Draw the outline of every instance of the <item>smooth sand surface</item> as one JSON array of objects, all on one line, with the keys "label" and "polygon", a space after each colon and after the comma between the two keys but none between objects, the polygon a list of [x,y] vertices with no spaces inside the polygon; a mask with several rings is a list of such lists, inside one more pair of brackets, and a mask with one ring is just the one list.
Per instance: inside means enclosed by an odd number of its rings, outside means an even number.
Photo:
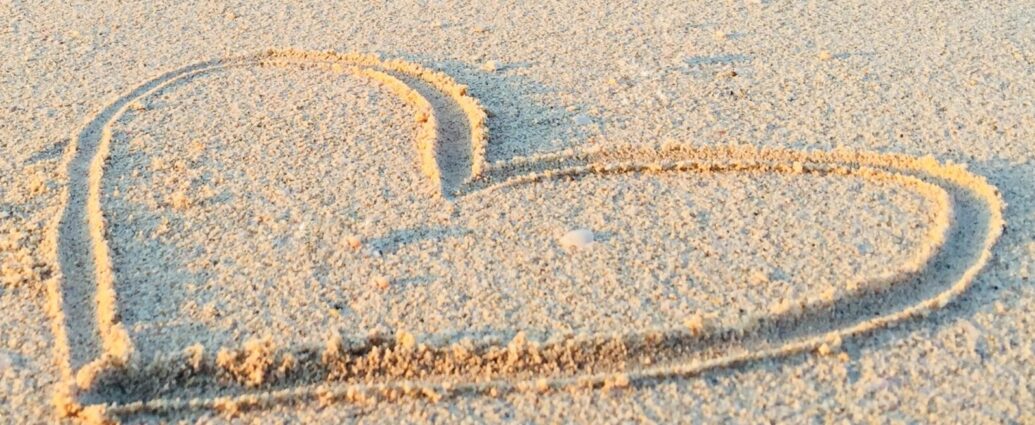
[{"label": "smooth sand surface", "polygon": [[830,4],[810,2],[684,3],[464,4],[432,1],[394,4],[164,4],[2,5],[0,99],[0,416],[16,423],[65,421],[456,422],[869,422],[1032,423],[1035,345],[1031,288],[1035,114],[1035,5],[1025,3],[903,2]]}]

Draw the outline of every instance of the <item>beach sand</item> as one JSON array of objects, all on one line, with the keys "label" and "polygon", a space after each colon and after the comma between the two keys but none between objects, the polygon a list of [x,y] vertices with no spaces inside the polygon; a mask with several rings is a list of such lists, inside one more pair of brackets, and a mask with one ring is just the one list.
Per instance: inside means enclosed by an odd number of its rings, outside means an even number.
[{"label": "beach sand", "polygon": [[1035,374],[1034,292],[1028,284],[1035,258],[1035,153],[1035,5],[1024,2],[854,2],[833,4],[776,1],[518,4],[427,2],[385,4],[148,4],[1,5],[0,103],[0,416],[16,423],[66,421],[203,422],[818,422],[1029,423]]}]

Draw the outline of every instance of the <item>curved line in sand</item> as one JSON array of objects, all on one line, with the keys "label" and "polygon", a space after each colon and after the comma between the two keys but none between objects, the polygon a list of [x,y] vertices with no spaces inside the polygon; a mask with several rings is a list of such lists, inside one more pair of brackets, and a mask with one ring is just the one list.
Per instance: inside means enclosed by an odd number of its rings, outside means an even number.
[{"label": "curved line in sand", "polygon": [[[206,61],[167,72],[128,91],[104,108],[73,135],[64,159],[67,183],[63,195],[65,208],[50,236],[58,262],[58,276],[48,287],[53,328],[56,339],[54,354],[60,361],[63,379],[68,382],[54,396],[60,412],[71,413],[79,409],[74,400],[77,389],[88,388],[107,370],[123,366],[129,362],[135,350],[129,335],[120,322],[112,257],[106,240],[107,230],[101,203],[101,183],[112,140],[112,125],[132,107],[134,101],[160,91],[174,83],[218,69],[237,66],[302,64],[327,65],[335,72],[350,71],[380,83],[416,109],[419,126],[416,142],[420,168],[431,180],[437,192],[443,195],[448,189],[441,180],[439,158],[438,120],[430,102],[417,91],[389,73],[396,72],[418,78],[447,95],[460,106],[469,124],[471,149],[470,179],[478,176],[483,170],[487,131],[485,125],[486,113],[477,100],[467,94],[467,89],[445,74],[402,60],[383,61],[374,55],[307,52],[291,50],[271,50],[255,55]],[[81,309],[93,312],[96,329],[87,330],[76,340],[98,335],[101,344],[96,357],[76,369],[65,305],[79,305]],[[80,285],[93,280],[94,303],[70,297],[70,290],[77,295],[90,290],[69,285],[73,269],[85,268],[90,270],[74,270],[82,274],[92,274],[93,278],[74,276]]]},{"label": "curved line in sand", "polygon": [[[424,172],[434,179],[440,176],[436,156],[438,148],[434,129],[439,125],[429,102],[406,84],[377,68],[392,70],[420,77],[453,97],[470,121],[472,157],[469,193],[474,196],[504,187],[558,177],[600,173],[654,172],[714,172],[751,171],[772,173],[850,175],[911,187],[939,205],[934,224],[921,248],[901,270],[869,280],[889,286],[931,268],[931,259],[942,246],[951,228],[954,201],[983,203],[985,212],[977,212],[985,221],[983,242],[974,248],[974,259],[946,288],[892,312],[871,318],[850,316],[843,327],[789,337],[776,344],[762,344],[754,350],[733,350],[703,361],[674,357],[668,363],[641,365],[629,371],[593,370],[561,378],[521,378],[434,382],[399,379],[384,383],[300,385],[285,389],[225,397],[155,399],[125,403],[98,403],[87,406],[60,406],[65,413],[85,416],[110,414],[119,415],[187,408],[236,408],[311,399],[330,400],[421,395],[433,398],[460,393],[494,393],[511,390],[544,390],[569,386],[601,387],[624,386],[631,380],[643,380],[676,375],[692,375],[763,359],[788,356],[814,350],[847,337],[868,333],[943,307],[966,290],[988,260],[1003,227],[1003,203],[995,187],[960,166],[939,164],[931,158],[849,151],[819,152],[733,147],[706,148],[674,144],[651,147],[573,150],[490,164],[485,164],[485,113],[464,88],[445,75],[403,61],[382,61],[373,56],[272,50],[256,56],[207,62],[170,72],[129,92],[105,109],[92,123],[103,123],[94,156],[81,159],[76,142],[89,139],[84,134],[97,128],[86,127],[73,141],[68,160],[70,199],[86,194],[85,213],[95,257],[97,288],[97,322],[105,351],[97,372],[127,363],[132,355],[132,344],[118,323],[111,260],[105,240],[105,225],[100,206],[100,181],[111,137],[111,126],[128,108],[132,100],[140,98],[178,80],[222,66],[235,64],[289,62],[344,64],[357,67],[357,71],[384,84],[427,115],[418,134],[418,152]],[[697,329],[664,329],[614,336],[642,344],[667,340],[683,343],[702,334],[728,338],[730,330],[743,334],[764,325],[764,317],[726,329],[703,324]],[[829,299],[809,299],[801,311],[822,310],[834,305]],[[63,330],[57,345],[55,351],[59,356],[71,351]],[[77,255],[66,247],[58,247],[60,256]],[[585,343],[588,339],[571,335],[568,342]],[[63,297],[64,289],[56,288],[51,296]],[[54,320],[67,320],[59,309]],[[60,308],[67,300],[54,302]],[[950,189],[958,199],[950,200]],[[602,338],[594,335],[589,344]],[[81,169],[88,158],[88,170]],[[64,330],[64,322],[54,328]],[[869,284],[859,290],[872,290]]]}]

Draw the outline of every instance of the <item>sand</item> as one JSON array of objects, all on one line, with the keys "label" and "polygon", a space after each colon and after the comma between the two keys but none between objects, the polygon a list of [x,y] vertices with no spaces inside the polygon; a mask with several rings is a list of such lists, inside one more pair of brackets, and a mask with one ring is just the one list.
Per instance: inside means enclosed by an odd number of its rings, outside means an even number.
[{"label": "sand", "polygon": [[[546,422],[709,421],[1030,422],[1033,347],[1031,316],[1031,149],[1035,12],[1030,5],[1007,3],[979,9],[960,4],[807,4],[470,5],[431,2],[393,5],[268,5],[4,6],[3,75],[0,176],[0,341],[0,415],[15,422],[90,421]],[[569,243],[571,232],[593,243]]]}]

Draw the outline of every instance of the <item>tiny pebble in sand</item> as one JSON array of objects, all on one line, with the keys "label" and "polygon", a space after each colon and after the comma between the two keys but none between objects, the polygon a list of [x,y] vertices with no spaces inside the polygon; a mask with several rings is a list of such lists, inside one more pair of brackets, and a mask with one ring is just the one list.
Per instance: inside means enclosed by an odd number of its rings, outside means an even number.
[{"label": "tiny pebble in sand", "polygon": [[487,72],[496,72],[499,68],[499,64],[495,61],[491,60],[483,63],[481,67],[481,70]]},{"label": "tiny pebble in sand", "polygon": [[560,244],[566,249],[584,249],[593,243],[594,239],[594,235],[592,231],[588,229],[577,229],[567,232],[560,240]]},{"label": "tiny pebble in sand", "polygon": [[357,250],[361,247],[362,243],[358,237],[354,236],[347,236],[344,240],[346,246],[353,250]]}]

